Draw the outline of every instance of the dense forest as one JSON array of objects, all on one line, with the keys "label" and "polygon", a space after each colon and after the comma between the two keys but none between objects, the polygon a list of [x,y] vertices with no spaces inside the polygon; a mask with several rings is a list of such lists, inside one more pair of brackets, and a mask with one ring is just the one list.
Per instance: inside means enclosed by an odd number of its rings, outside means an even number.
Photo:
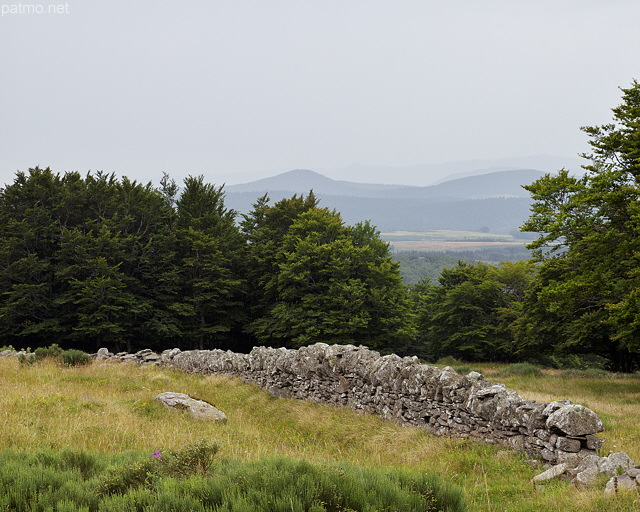
[{"label": "dense forest", "polygon": [[531,259],[495,265],[462,261],[442,270],[439,277],[408,286],[403,283],[400,268],[376,229],[367,222],[346,225],[339,212],[321,207],[312,192],[271,203],[267,196],[256,199],[251,212],[241,216],[225,206],[223,188],[206,183],[202,177],[188,177],[180,187],[165,174],[157,187],[108,174],[55,173],[38,167],[18,174],[0,193],[0,344],[34,348],[54,343],[91,352],[103,346],[112,350],[218,348],[246,351],[255,345],[297,347],[317,342],[363,344],[386,353],[415,354],[431,361],[448,355],[467,360],[531,361],[560,366],[599,366],[630,371],[640,368],[640,83],[623,91],[623,104],[613,109],[613,123],[584,129],[592,149],[582,178],[564,171],[544,176],[526,187],[535,202],[522,231],[538,233]]},{"label": "dense forest", "polygon": [[346,227],[338,213],[319,207],[313,194],[285,199],[271,206],[266,196],[257,200],[254,210],[237,223],[235,211],[225,208],[222,188],[205,183],[202,177],[187,177],[179,194],[177,184],[165,175],[157,188],[106,174],[53,173],[50,169],[35,168],[17,175],[14,183],[3,188],[0,198],[0,221],[4,230],[0,246],[0,333],[4,344],[37,347],[55,342],[94,352],[101,345],[117,351],[144,348],[226,348],[242,351],[257,343],[284,346],[298,346],[319,341],[364,343],[374,347],[403,350],[413,337],[409,294],[384,242],[367,222]]}]

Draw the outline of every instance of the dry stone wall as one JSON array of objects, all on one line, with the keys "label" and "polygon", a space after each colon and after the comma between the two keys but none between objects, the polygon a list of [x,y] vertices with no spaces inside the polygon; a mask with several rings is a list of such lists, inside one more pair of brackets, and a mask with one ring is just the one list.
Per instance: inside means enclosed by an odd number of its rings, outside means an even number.
[{"label": "dry stone wall", "polygon": [[463,377],[450,368],[442,369],[422,364],[415,358],[392,355],[383,356],[366,348],[349,345],[329,345],[320,343],[296,350],[256,347],[248,355],[219,350],[165,351],[158,360],[187,372],[230,374],[256,384],[274,396],[311,400],[377,415],[400,424],[421,427],[437,435],[474,438],[511,447],[554,464],[572,464],[590,455],[596,455],[603,441],[594,435],[603,430],[602,420],[588,408],[565,401],[542,403],[526,400],[502,385],[485,381],[481,374],[473,372]]}]

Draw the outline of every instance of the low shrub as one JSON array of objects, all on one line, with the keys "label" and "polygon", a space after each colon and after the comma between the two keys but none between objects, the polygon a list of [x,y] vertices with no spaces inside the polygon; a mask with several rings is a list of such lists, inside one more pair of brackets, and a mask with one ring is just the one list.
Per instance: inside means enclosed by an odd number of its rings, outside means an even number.
[{"label": "low shrub", "polygon": [[205,440],[201,440],[179,451],[173,451],[169,450],[165,452],[155,452],[156,458],[162,462],[162,474],[173,477],[183,477],[194,474],[206,474],[213,462],[215,456],[219,449],[218,445],[209,443]]},{"label": "low shrub", "polygon": [[55,360],[67,366],[82,366],[91,363],[93,359],[89,354],[77,349],[63,350],[58,344],[53,344],[48,347],[40,347],[31,352],[29,348],[23,353],[19,354],[18,359],[21,364],[32,364],[47,359]]},{"label": "low shrub", "polygon": [[62,353],[63,353],[63,349],[57,344],[53,344],[48,347],[40,347],[36,348],[34,352],[35,360],[38,361],[48,358],[55,359],[59,359]]},{"label": "low shrub", "polygon": [[219,449],[217,445],[201,440],[179,451],[168,450],[164,451],[159,450],[153,453],[150,459],[120,467],[111,468],[106,476],[102,478],[98,488],[98,494],[107,495],[143,486],[149,487],[160,477],[184,478],[190,475],[205,475],[212,463],[215,455]]},{"label": "low shrub", "polygon": [[147,461],[138,462],[121,467],[116,467],[110,468],[106,475],[101,478],[96,490],[99,495],[103,496],[118,493],[122,494],[132,489],[142,486],[148,487],[152,485],[158,476],[158,462],[153,460],[145,460]]},{"label": "low shrub", "polygon": [[90,364],[93,360],[91,356],[85,352],[75,349],[70,349],[62,352],[58,357],[65,366],[84,366]]}]

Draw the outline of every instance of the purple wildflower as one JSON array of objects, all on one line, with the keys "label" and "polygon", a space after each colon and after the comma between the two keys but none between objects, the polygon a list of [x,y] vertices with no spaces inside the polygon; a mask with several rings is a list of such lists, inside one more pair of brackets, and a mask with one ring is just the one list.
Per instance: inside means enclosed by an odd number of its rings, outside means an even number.
[{"label": "purple wildflower", "polygon": [[160,460],[162,460],[161,457],[162,455],[160,450],[156,451],[157,452],[152,453],[152,458],[156,458]]}]

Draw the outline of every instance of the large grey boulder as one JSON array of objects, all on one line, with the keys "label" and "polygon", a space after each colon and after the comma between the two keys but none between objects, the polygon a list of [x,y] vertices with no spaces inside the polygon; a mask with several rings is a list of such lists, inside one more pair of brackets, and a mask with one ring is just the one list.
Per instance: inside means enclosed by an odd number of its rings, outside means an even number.
[{"label": "large grey boulder", "polygon": [[616,452],[610,454],[606,457],[601,458],[599,462],[599,471],[609,476],[617,476],[623,473],[627,470],[634,467],[635,465],[634,461],[624,452]]},{"label": "large grey boulder", "polygon": [[103,347],[98,350],[96,356],[95,360],[104,360],[109,359],[112,355],[109,351],[108,349]]},{"label": "large grey boulder", "polygon": [[638,491],[638,484],[636,480],[627,475],[613,476],[606,485],[604,493],[609,494],[613,494],[623,490],[626,491]]},{"label": "large grey boulder", "polygon": [[558,430],[568,436],[583,436],[600,432],[604,430],[603,424],[600,418],[591,410],[583,406],[575,404],[567,404],[562,406],[550,414],[546,421],[546,425],[549,430]]},{"label": "large grey boulder", "polygon": [[195,399],[183,393],[165,392],[154,397],[154,399],[160,402],[166,407],[177,409],[179,410],[183,409],[188,411],[191,416],[195,419],[207,421],[212,421],[218,423],[226,423],[227,419],[226,414],[207,402]]}]

